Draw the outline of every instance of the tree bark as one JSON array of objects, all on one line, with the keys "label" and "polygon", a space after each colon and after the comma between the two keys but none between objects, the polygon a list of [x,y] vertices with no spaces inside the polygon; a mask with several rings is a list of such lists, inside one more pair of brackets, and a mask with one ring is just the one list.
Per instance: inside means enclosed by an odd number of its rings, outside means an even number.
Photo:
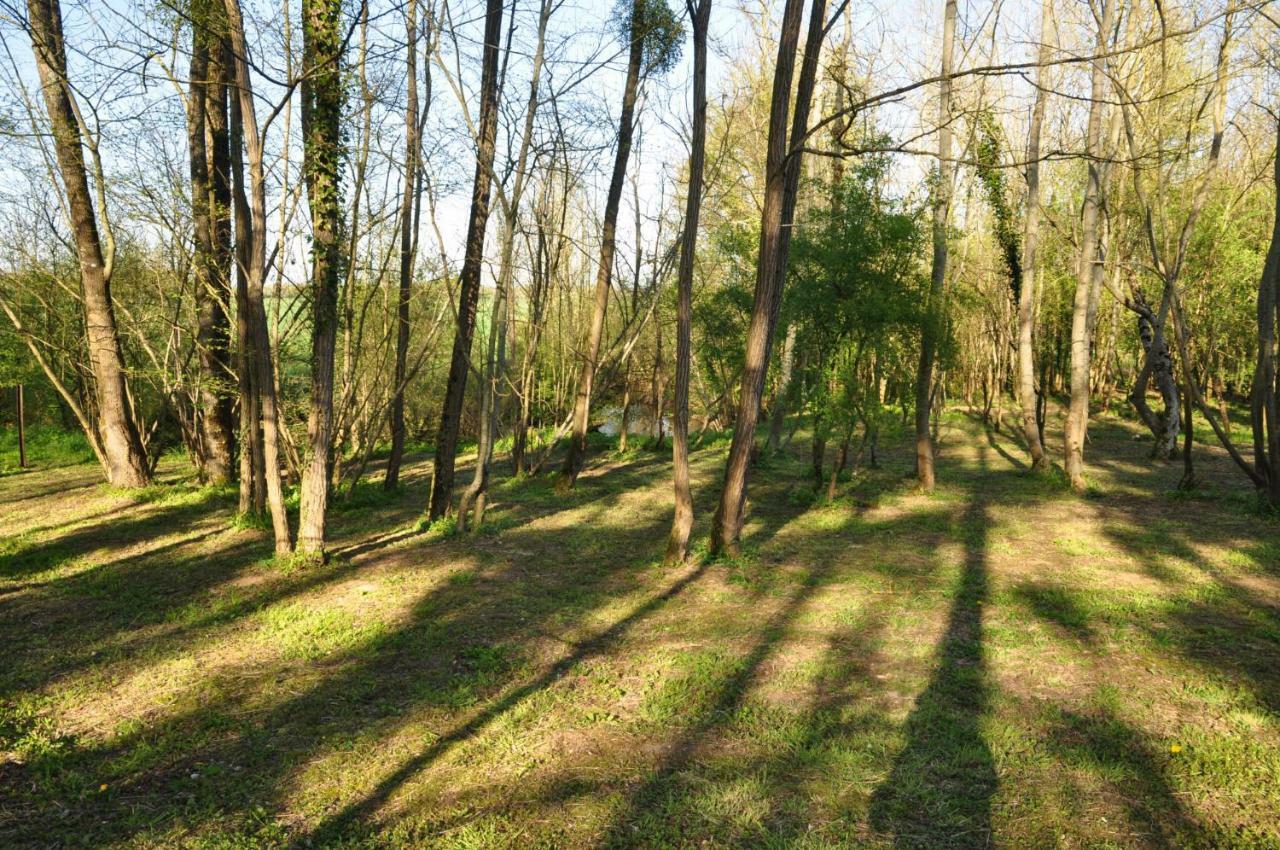
[{"label": "tree bark", "polygon": [[418,188],[420,148],[418,129],[417,42],[418,38],[416,0],[406,0],[406,66],[407,100],[405,116],[405,161],[400,216],[399,280],[396,317],[397,329],[394,370],[394,392],[390,413],[391,448],[383,485],[385,490],[391,491],[398,487],[400,470],[403,458],[406,430],[404,417],[407,361],[410,338],[410,319],[411,285],[416,252],[416,224],[418,220],[417,207],[421,200]]},{"label": "tree bark", "polygon": [[430,522],[447,515],[451,507],[459,429],[470,365],[470,356],[480,289],[485,234],[490,210],[491,179],[495,148],[498,106],[497,75],[503,8],[503,0],[487,0],[477,155],[463,265],[460,275],[457,324],[445,394],[435,448],[432,488],[427,513]]},{"label": "tree bark", "polygon": [[594,293],[592,315],[585,344],[575,400],[571,440],[562,470],[561,486],[573,487],[585,459],[591,399],[608,303],[616,245],[616,225],[635,126],[634,111],[644,52],[644,21],[640,18],[645,4],[632,1],[632,13],[629,28],[630,45],[615,159],[604,212],[601,246]]},{"label": "tree bark", "polygon": [[690,378],[693,264],[695,259],[705,163],[707,103],[706,87],[707,65],[707,36],[712,0],[698,0],[696,8],[691,0],[685,0],[692,24],[694,53],[693,78],[693,108],[687,196],[677,279],[677,330],[673,421],[672,426],[674,515],[665,558],[670,563],[682,562],[688,558],[688,545],[694,516],[690,482],[689,455],[689,386]]},{"label": "tree bark", "polygon": [[[1090,316],[1094,292],[1104,272],[1100,250],[1099,223],[1102,200],[1102,122],[1108,78],[1103,59],[1097,59],[1092,70],[1090,106],[1086,134],[1086,154],[1088,173],[1082,209],[1076,288],[1073,302],[1071,336],[1070,402],[1064,430],[1064,467],[1072,488],[1082,492],[1086,485],[1084,474],[1084,449],[1089,417],[1091,348],[1092,338]],[[1095,52],[1102,55],[1107,48],[1115,10],[1115,0],[1103,0],[1102,14],[1097,29]]]},{"label": "tree bark", "polygon": [[1263,272],[1260,278],[1257,305],[1258,346],[1251,397],[1251,418],[1256,473],[1262,478],[1261,489],[1272,507],[1280,507],[1280,404],[1276,401],[1280,391],[1276,361],[1277,323],[1280,319],[1280,118],[1276,123],[1277,143],[1274,171],[1276,198],[1272,237]]},{"label": "tree bark", "polygon": [[[252,226],[243,163],[243,125],[239,98],[233,96],[230,100],[230,163],[234,219],[236,288],[237,386],[240,402],[239,432],[240,438],[239,513],[260,516],[266,509],[266,491],[264,449],[261,422],[261,410],[256,377],[258,369],[254,326],[255,320],[254,304],[250,294],[250,268],[252,261]],[[234,61],[229,44],[225,41],[222,48],[228,64]]]},{"label": "tree bark", "polygon": [[933,249],[930,285],[921,336],[921,347],[917,374],[915,400],[916,475],[921,492],[932,492],[935,485],[934,450],[930,427],[934,367],[939,340],[944,331],[946,270],[948,257],[947,224],[949,215],[952,174],[951,90],[956,12],[956,0],[945,0],[939,103],[938,152],[938,178],[934,196],[932,233]]},{"label": "tree bark", "polygon": [[341,125],[344,96],[341,65],[344,41],[341,24],[341,0],[302,0],[303,65],[302,96],[303,174],[311,218],[312,292],[311,398],[308,420],[306,457],[301,483],[298,551],[323,558],[333,445],[334,354],[336,342],[338,289],[344,273],[342,228],[341,165],[344,154]]},{"label": "tree bark", "polygon": [[31,42],[48,115],[81,276],[90,365],[94,379],[98,413],[97,420],[109,483],[123,487],[141,487],[149,484],[151,476],[143,443],[132,410],[110,287],[115,253],[109,234],[105,252],[91,196],[82,145],[82,132],[68,76],[61,11],[58,0],[28,0]]},{"label": "tree bark", "polygon": [[754,299],[747,337],[737,414],[720,500],[714,519],[709,551],[714,555],[737,555],[743,519],[749,465],[786,269],[803,146],[808,130],[808,118],[824,31],[825,0],[813,0],[790,135],[787,131],[796,49],[803,12],[802,0],[787,0],[783,13],[772,94],[766,158],[766,178]]},{"label": "tree bark", "polygon": [[1048,462],[1038,428],[1034,349],[1035,302],[1039,280],[1038,259],[1040,212],[1040,141],[1047,99],[1046,66],[1050,58],[1049,40],[1053,13],[1052,0],[1044,0],[1042,7],[1036,80],[1036,91],[1029,131],[1027,154],[1027,193],[1022,264],[1025,274],[1018,301],[1017,388],[1023,434],[1027,444],[1033,471],[1047,468]]},{"label": "tree bark", "polygon": [[267,503],[271,514],[276,555],[287,555],[293,550],[285,505],[280,465],[280,431],[274,369],[264,301],[264,290],[267,260],[267,223],[264,154],[261,134],[257,121],[247,47],[239,0],[224,0],[228,18],[228,27],[239,105],[238,116],[249,168],[249,239],[246,295],[251,315],[257,403],[260,407],[263,447],[263,474]]}]

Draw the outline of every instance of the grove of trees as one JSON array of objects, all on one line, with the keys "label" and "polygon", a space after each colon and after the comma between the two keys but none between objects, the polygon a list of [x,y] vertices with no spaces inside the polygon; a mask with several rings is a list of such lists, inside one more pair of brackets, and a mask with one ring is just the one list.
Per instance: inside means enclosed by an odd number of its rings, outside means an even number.
[{"label": "grove of trees", "polygon": [[[434,473],[422,492],[424,522],[480,527],[496,463],[518,476],[552,475],[567,490],[590,463],[594,429],[619,428],[622,451],[673,452],[673,523],[666,557],[687,559],[695,521],[688,452],[710,432],[731,431],[709,535],[712,554],[737,552],[752,482],[801,427],[812,437],[813,488],[831,499],[845,470],[875,461],[884,432],[911,430],[919,489],[934,489],[939,416],[961,402],[991,427],[1017,434],[1034,475],[1060,467],[1071,489],[1089,487],[1089,423],[1101,410],[1122,409],[1149,430],[1153,459],[1184,464],[1183,486],[1195,487],[1194,412],[1267,505],[1280,509],[1280,409],[1276,327],[1280,316],[1280,10],[1268,0],[1073,0],[980,4],[932,0],[911,11],[824,0],[781,0],[752,7],[702,0],[619,0],[609,9],[554,0],[0,0],[4,50],[0,106],[0,385],[24,388],[27,421],[80,430],[113,487],[147,487],[166,452],[184,452],[206,484],[239,488],[242,517],[271,527],[277,555],[325,558],[327,511],[368,478],[397,489],[407,452],[430,451]],[[465,488],[455,482],[460,463],[475,467]]]}]

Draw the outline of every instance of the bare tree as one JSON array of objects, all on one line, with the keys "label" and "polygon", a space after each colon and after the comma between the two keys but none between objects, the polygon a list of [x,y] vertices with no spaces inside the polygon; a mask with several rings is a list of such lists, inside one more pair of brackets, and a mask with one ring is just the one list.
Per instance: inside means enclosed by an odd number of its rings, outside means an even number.
[{"label": "bare tree", "polygon": [[417,229],[421,203],[420,180],[421,141],[419,135],[419,113],[417,71],[417,47],[418,37],[416,0],[406,0],[406,78],[407,98],[405,114],[405,158],[400,214],[399,280],[396,317],[397,329],[394,371],[394,394],[390,413],[391,447],[384,483],[384,489],[393,490],[398,486],[406,436],[405,417],[405,391],[407,360],[410,338],[411,286],[417,246]]},{"label": "bare tree", "polygon": [[457,446],[466,385],[471,365],[470,356],[480,289],[484,244],[490,209],[491,184],[496,138],[498,95],[498,63],[502,26],[503,0],[487,0],[480,99],[481,103],[477,141],[477,157],[463,263],[459,285],[457,322],[449,372],[436,442],[432,486],[427,512],[429,522],[441,518],[451,510]]},{"label": "bare tree", "polygon": [[285,505],[280,464],[280,431],[274,367],[264,302],[264,288],[267,265],[267,231],[266,186],[262,132],[257,119],[247,43],[239,0],[224,0],[228,21],[228,30],[239,107],[231,115],[239,126],[233,128],[242,139],[249,172],[248,211],[249,232],[244,267],[246,279],[245,293],[252,330],[255,394],[261,417],[263,470],[267,503],[271,514],[276,555],[288,554],[293,550]]},{"label": "bare tree", "polygon": [[1048,461],[1041,439],[1037,415],[1034,338],[1036,291],[1039,278],[1038,266],[1039,258],[1041,203],[1040,173],[1041,139],[1048,93],[1047,68],[1051,56],[1050,37],[1053,14],[1052,0],[1042,2],[1037,68],[1035,72],[1035,93],[1028,135],[1026,177],[1027,187],[1022,254],[1023,284],[1018,295],[1017,314],[1017,392],[1020,408],[1023,434],[1034,470],[1046,469]]},{"label": "bare tree", "polygon": [[[1084,447],[1089,419],[1091,351],[1092,339],[1091,316],[1105,269],[1099,234],[1103,187],[1103,113],[1106,108],[1107,71],[1104,58],[1094,60],[1091,75],[1091,95],[1085,142],[1085,152],[1088,172],[1082,208],[1076,286],[1072,309],[1070,387],[1070,403],[1064,430],[1064,466],[1072,488],[1078,491],[1085,489],[1084,468]],[[1116,0],[1101,0],[1102,6],[1097,21],[1095,53],[1100,56],[1107,52],[1114,20]]]},{"label": "bare tree", "polygon": [[693,70],[693,108],[687,194],[677,280],[677,326],[674,415],[672,425],[674,514],[665,559],[670,562],[682,562],[687,558],[693,515],[688,450],[693,268],[696,249],[705,159],[707,104],[706,85],[707,63],[707,40],[712,0],[685,0],[691,22],[694,51]]},{"label": "bare tree", "polygon": [[668,67],[678,54],[678,26],[664,0],[630,0],[631,14],[623,29],[629,45],[627,71],[623,92],[617,147],[603,218],[601,244],[592,305],[592,315],[585,342],[574,407],[572,437],[562,469],[561,486],[573,487],[585,459],[592,392],[598,367],[616,248],[616,227],[635,128],[635,103],[641,78],[649,72]]},{"label": "bare tree", "polygon": [[947,229],[951,202],[952,162],[951,98],[956,10],[955,0],[944,0],[941,71],[939,84],[938,175],[933,197],[932,230],[933,249],[930,284],[922,328],[920,356],[916,379],[915,415],[916,474],[920,491],[931,492],[935,486],[934,449],[930,426],[934,390],[933,377],[937,346],[945,330],[945,292],[948,252]]}]

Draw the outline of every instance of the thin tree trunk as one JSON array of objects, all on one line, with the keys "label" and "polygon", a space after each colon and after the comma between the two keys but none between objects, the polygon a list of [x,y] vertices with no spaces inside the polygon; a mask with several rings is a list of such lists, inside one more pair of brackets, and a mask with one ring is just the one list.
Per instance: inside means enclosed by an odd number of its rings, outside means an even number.
[{"label": "thin tree trunk", "polygon": [[405,119],[405,144],[406,148],[400,216],[399,282],[396,314],[397,330],[394,370],[394,393],[390,412],[391,448],[384,480],[384,490],[393,490],[398,486],[406,436],[405,417],[405,379],[410,338],[410,318],[411,286],[416,250],[415,225],[418,218],[416,208],[420,201],[418,186],[420,146],[418,135],[417,35],[417,17],[416,0],[406,0],[407,100]]},{"label": "thin tree trunk", "polygon": [[1280,315],[1280,117],[1276,122],[1277,144],[1274,171],[1276,195],[1272,237],[1263,272],[1260,279],[1257,301],[1258,351],[1253,378],[1251,402],[1251,419],[1256,472],[1263,480],[1262,489],[1272,507],[1280,507],[1280,405],[1277,401],[1276,330]]},{"label": "thin tree trunk", "polygon": [[341,22],[341,0],[302,0],[303,65],[302,95],[303,173],[311,219],[312,308],[311,400],[308,419],[306,456],[301,481],[298,551],[324,558],[326,521],[333,447],[334,358],[338,320],[338,290],[344,271],[342,228],[341,166],[344,146],[341,126],[344,97],[341,63],[344,44]]},{"label": "thin tree trunk", "polygon": [[27,466],[25,431],[25,410],[24,387],[21,383],[16,388],[16,415],[17,437],[19,456],[19,468],[24,470]]},{"label": "thin tree trunk", "polygon": [[[58,0],[28,0],[30,38],[48,115],[81,276],[85,323],[87,332],[90,367],[94,377],[97,406],[97,428],[100,434],[109,482],[120,487],[142,487],[150,482],[151,477],[141,436],[132,411],[110,287],[115,257],[114,245],[108,228],[105,250],[92,202],[83,151],[83,137],[68,77],[62,18]],[[105,201],[105,192],[99,186],[100,199]]]},{"label": "thin tree trunk", "polygon": [[932,229],[933,251],[930,285],[921,337],[921,348],[917,372],[915,424],[917,482],[921,492],[931,492],[935,486],[934,447],[930,429],[933,377],[937,346],[944,331],[946,270],[948,257],[947,224],[949,215],[952,174],[951,88],[956,14],[956,0],[945,0],[939,103],[938,149],[938,178],[934,196]]},{"label": "thin tree trunk", "polygon": [[463,265],[460,276],[457,325],[435,449],[432,487],[427,513],[430,522],[446,515],[451,509],[457,446],[470,360],[480,288],[485,236],[490,209],[491,180],[495,148],[498,106],[497,76],[503,9],[503,0],[487,0],[477,155]]},{"label": "thin tree trunk", "polygon": [[[230,100],[230,153],[235,241],[237,341],[237,385],[240,401],[240,440],[239,513],[260,516],[265,511],[266,497],[264,450],[261,423],[261,411],[256,376],[258,371],[254,329],[255,315],[249,291],[252,239],[251,214],[246,192],[243,158],[243,125],[239,99],[233,96]],[[225,41],[222,48],[229,64],[233,59],[229,45]]]},{"label": "thin tree trunk", "polygon": [[224,0],[229,21],[229,34],[234,62],[241,129],[249,167],[250,234],[247,267],[248,273],[247,298],[252,316],[256,388],[256,395],[260,406],[263,437],[263,473],[267,502],[271,513],[276,555],[288,555],[292,549],[288,519],[285,507],[280,465],[280,432],[274,369],[264,301],[264,289],[267,259],[266,245],[267,223],[264,154],[262,140],[256,114],[247,46],[239,0]]},{"label": "thin tree trunk", "polygon": [[204,438],[208,457],[206,476],[212,483],[229,483],[235,476],[236,433],[233,389],[235,377],[231,354],[231,333],[228,307],[231,302],[231,279],[232,275],[230,143],[228,122],[229,78],[228,57],[225,50],[225,16],[219,8],[210,23],[216,27],[206,46],[208,54],[208,83],[205,88],[206,106],[204,113],[208,151],[209,209],[211,238],[210,297],[201,311],[199,329],[204,371],[203,398]]},{"label": "thin tree trunk", "polygon": [[1035,97],[1029,131],[1027,154],[1027,194],[1023,254],[1024,281],[1018,299],[1017,388],[1023,432],[1031,459],[1031,468],[1036,471],[1046,468],[1048,463],[1037,422],[1037,404],[1035,380],[1034,337],[1036,288],[1039,282],[1038,259],[1040,212],[1040,141],[1047,100],[1046,67],[1050,57],[1049,41],[1053,12],[1052,0],[1044,0],[1042,6]]},{"label": "thin tree trunk", "polygon": [[[1104,272],[1100,250],[1099,223],[1102,200],[1102,122],[1108,78],[1103,59],[1098,59],[1092,68],[1091,97],[1086,136],[1087,180],[1082,208],[1076,288],[1073,302],[1071,335],[1070,400],[1064,431],[1064,467],[1072,488],[1079,492],[1085,488],[1084,467],[1084,446],[1089,418],[1091,345],[1090,318],[1093,293]],[[1106,51],[1115,11],[1115,0],[1103,0],[1102,14],[1098,25],[1095,52],[1102,55]]]},{"label": "thin tree trunk", "polygon": [[628,31],[630,44],[619,126],[618,141],[602,226],[602,236],[591,318],[584,349],[574,406],[572,435],[562,470],[561,486],[571,488],[581,470],[586,454],[591,398],[608,304],[616,244],[616,225],[635,126],[634,111],[644,51],[643,2],[631,2],[632,13]]}]

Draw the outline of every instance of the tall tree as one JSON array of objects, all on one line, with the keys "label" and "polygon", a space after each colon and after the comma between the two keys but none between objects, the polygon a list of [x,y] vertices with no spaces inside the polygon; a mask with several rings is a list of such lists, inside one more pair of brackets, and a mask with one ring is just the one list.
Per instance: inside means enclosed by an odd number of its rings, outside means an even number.
[{"label": "tall tree", "polygon": [[938,116],[938,173],[933,198],[933,247],[930,284],[921,336],[921,344],[915,391],[915,421],[916,473],[919,490],[931,493],[935,484],[934,448],[930,428],[933,394],[933,374],[939,343],[945,331],[945,308],[948,249],[947,229],[951,203],[952,165],[951,99],[955,27],[957,10],[955,0],[944,0],[941,70],[939,85]]},{"label": "tall tree", "polygon": [[630,5],[630,13],[623,25],[623,33],[629,45],[627,71],[624,87],[615,158],[605,206],[591,320],[584,345],[573,412],[572,436],[562,471],[562,486],[573,486],[585,460],[591,401],[609,297],[616,246],[616,227],[635,128],[635,104],[641,78],[649,72],[669,67],[678,56],[679,24],[663,0],[626,0]]},{"label": "tall tree", "polygon": [[[106,192],[96,143],[90,144],[97,180],[98,210],[95,214],[84,156],[85,135],[79,119],[80,113],[68,75],[60,0],[28,0],[30,38],[47,112],[81,278],[84,318],[97,404],[97,427],[102,447],[105,470],[110,483],[124,487],[141,487],[149,483],[151,475],[143,443],[133,414],[110,286],[115,267],[116,249],[106,208]],[[99,229],[98,213],[103,216],[105,245]]]},{"label": "tall tree", "polygon": [[498,111],[498,63],[502,26],[503,0],[487,0],[485,26],[476,163],[462,270],[460,275],[455,336],[435,449],[432,486],[427,513],[430,522],[443,517],[451,508],[457,446],[466,386],[471,364],[471,352],[480,288],[485,236],[490,210],[490,200]]},{"label": "tall tree", "polygon": [[668,562],[683,562],[688,554],[688,544],[693,522],[693,508],[690,481],[688,446],[693,267],[695,258],[705,159],[707,105],[706,85],[707,65],[707,38],[712,0],[685,0],[691,22],[694,53],[692,91],[693,107],[687,193],[677,280],[677,327],[674,414],[672,425],[674,513],[666,554]]},{"label": "tall tree", "polygon": [[795,110],[789,135],[787,127],[792,105],[792,90],[797,44],[803,16],[803,0],[788,0],[784,8],[772,90],[766,154],[764,202],[761,217],[755,292],[748,329],[735,425],[720,499],[714,519],[710,545],[711,553],[734,555],[738,550],[746,497],[747,475],[786,271],[804,143],[808,133],[808,119],[825,28],[825,0],[813,0],[800,76],[795,88]]},{"label": "tall tree", "polygon": [[1085,140],[1087,176],[1080,217],[1081,222],[1076,282],[1072,311],[1070,377],[1070,402],[1064,430],[1064,467],[1073,490],[1082,491],[1086,485],[1084,477],[1084,447],[1089,417],[1092,332],[1091,316],[1104,271],[1099,233],[1103,187],[1103,114],[1105,110],[1108,79],[1104,55],[1108,46],[1114,19],[1116,0],[1102,0],[1101,14],[1097,18],[1094,61],[1091,73],[1091,93]]},{"label": "tall tree", "polygon": [[1046,0],[1042,3],[1034,98],[1028,136],[1026,176],[1027,192],[1024,220],[1022,263],[1024,278],[1017,304],[1017,360],[1016,383],[1023,432],[1034,470],[1044,469],[1048,462],[1040,437],[1035,379],[1034,335],[1036,290],[1039,278],[1038,272],[1039,230],[1041,209],[1040,172],[1040,146],[1048,93],[1047,68],[1051,56],[1050,37],[1053,9],[1052,0]]},{"label": "tall tree", "polygon": [[405,395],[410,326],[411,285],[417,245],[416,235],[420,202],[419,179],[421,148],[419,136],[419,113],[417,74],[417,47],[418,37],[416,0],[406,0],[406,76],[407,98],[405,116],[405,158],[400,213],[399,278],[396,323],[397,330],[395,354],[393,399],[390,413],[391,447],[383,488],[393,491],[398,485],[406,437],[405,414]]},{"label": "tall tree", "polygon": [[336,341],[338,289],[345,272],[343,265],[341,170],[344,151],[341,126],[344,92],[341,70],[344,42],[341,24],[342,0],[302,0],[303,61],[301,91],[302,98],[303,172],[311,218],[312,254],[311,286],[312,316],[311,397],[307,431],[308,441],[305,465],[302,476],[298,541],[298,551],[323,556],[333,443],[334,353]]},{"label": "tall tree", "polygon": [[224,45],[225,13],[210,0],[196,0],[191,5],[192,45],[188,107],[188,140],[195,253],[193,264],[198,312],[197,345],[200,367],[201,476],[210,483],[225,484],[234,479],[235,430],[229,319],[227,310],[231,300],[231,183],[228,114],[228,75]]},{"label": "tall tree", "polygon": [[255,401],[260,413],[262,436],[262,476],[272,521],[275,551],[279,555],[291,553],[292,547],[288,517],[286,512],[280,463],[280,433],[278,403],[275,386],[275,371],[264,303],[264,290],[267,265],[267,233],[266,180],[262,131],[258,124],[247,43],[239,0],[224,0],[238,105],[232,113],[234,134],[241,138],[248,167],[248,239],[242,262],[245,278],[245,293],[251,327]]},{"label": "tall tree", "polygon": [[1257,337],[1258,343],[1251,396],[1251,420],[1257,485],[1272,507],[1280,507],[1280,404],[1276,401],[1280,393],[1280,372],[1277,368],[1277,324],[1280,319],[1280,115],[1277,115],[1273,178],[1276,191],[1272,234],[1264,268],[1260,277],[1256,305]]},{"label": "tall tree", "polygon": [[[529,155],[533,144],[536,117],[539,105],[547,29],[556,4],[551,0],[542,0],[538,17],[537,34],[521,135],[511,172],[512,184],[509,191],[499,183],[498,195],[503,215],[503,224],[496,288],[482,391],[481,431],[477,449],[476,469],[471,483],[460,500],[458,529],[466,530],[470,512],[474,511],[474,527],[478,529],[483,520],[489,476],[501,413],[500,389],[507,383],[507,357],[514,354],[515,266],[515,250],[519,212],[522,204],[529,170]],[[505,79],[512,42],[509,34],[501,79]]]}]

